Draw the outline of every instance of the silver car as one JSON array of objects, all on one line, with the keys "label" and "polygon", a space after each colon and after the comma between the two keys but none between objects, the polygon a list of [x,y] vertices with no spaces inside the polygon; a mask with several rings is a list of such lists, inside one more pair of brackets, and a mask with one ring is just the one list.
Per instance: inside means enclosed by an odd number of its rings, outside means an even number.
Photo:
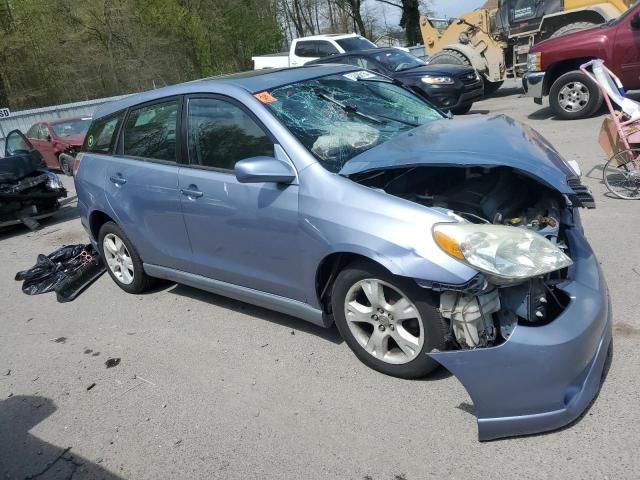
[{"label": "silver car", "polygon": [[442,364],[463,383],[475,403],[481,440],[558,428],[576,418],[596,396],[611,340],[611,320],[606,284],[580,224],[579,207],[593,207],[593,198],[572,168],[541,135],[507,117],[451,119],[416,95],[383,76],[353,67],[332,65],[246,73],[177,85],[130,97],[100,108],[96,113],[74,169],[81,220],[104,259],[113,280],[125,291],[139,294],[160,277],[283,312],[324,327],[336,325],[346,343],[363,363],[385,374],[406,378],[424,377]]}]

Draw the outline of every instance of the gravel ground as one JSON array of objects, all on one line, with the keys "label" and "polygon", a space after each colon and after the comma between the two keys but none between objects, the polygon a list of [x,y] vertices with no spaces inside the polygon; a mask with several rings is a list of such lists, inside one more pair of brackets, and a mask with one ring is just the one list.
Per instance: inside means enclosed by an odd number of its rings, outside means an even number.
[{"label": "gravel ground", "polygon": [[[640,321],[637,316],[640,273],[638,203],[607,198],[600,176],[604,158],[596,139],[601,118],[570,122],[555,121],[548,110],[518,96],[515,82],[499,91],[496,97],[475,104],[472,115],[508,114],[539,129],[568,159],[577,159],[597,201],[597,209],[583,212],[584,227],[606,273],[613,301],[615,351],[609,374],[596,401],[582,418],[572,426],[551,433],[484,443],[478,442],[471,400],[459,382],[444,370],[423,381],[408,381],[385,377],[359,364],[334,329],[324,330],[289,317],[182,286],[169,285],[143,296],[126,295],[105,275],[71,304],[57,304],[54,295],[23,296],[13,274],[32,265],[38,253],[47,253],[64,244],[84,242],[86,238],[71,203],[37,233],[18,228],[0,233],[1,292],[0,323],[0,478],[121,478],[328,479],[414,480],[429,478],[554,478],[609,479],[638,478],[640,441],[638,398]],[[120,365],[106,369],[105,360],[121,357]]]}]

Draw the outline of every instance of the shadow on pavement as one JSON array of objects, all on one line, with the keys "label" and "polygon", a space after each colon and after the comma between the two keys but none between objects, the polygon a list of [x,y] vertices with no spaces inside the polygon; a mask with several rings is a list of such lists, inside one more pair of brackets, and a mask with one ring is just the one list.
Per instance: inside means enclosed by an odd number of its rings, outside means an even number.
[{"label": "shadow on pavement", "polygon": [[118,480],[122,478],[105,469],[73,453],[71,446],[59,447],[48,443],[29,433],[29,431],[56,411],[56,406],[51,399],[38,396],[14,396],[0,402],[0,478],[13,479],[75,479]]},{"label": "shadow on pavement", "polygon": [[[37,232],[42,229],[60,224],[69,221],[75,220],[79,218],[79,214],[74,201],[71,204],[63,206],[50,217],[38,220],[41,226],[41,229],[34,231]],[[27,227],[22,224],[17,225],[0,228],[0,240],[2,240],[16,236],[32,233]]]},{"label": "shadow on pavement", "polygon": [[168,291],[174,294],[187,297],[216,306],[251,316],[280,325],[286,328],[311,334],[340,345],[343,341],[335,325],[328,329],[320,327],[300,319],[263,308],[211,293],[183,285],[177,284]]}]

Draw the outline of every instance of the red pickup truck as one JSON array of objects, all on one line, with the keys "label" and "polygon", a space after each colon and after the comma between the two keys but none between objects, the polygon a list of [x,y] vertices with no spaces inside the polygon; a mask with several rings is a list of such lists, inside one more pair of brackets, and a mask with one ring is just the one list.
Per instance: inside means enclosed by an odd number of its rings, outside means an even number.
[{"label": "red pickup truck", "polygon": [[577,119],[589,117],[599,110],[603,101],[602,94],[595,84],[579,70],[580,65],[590,60],[598,58],[603,59],[607,67],[619,77],[627,90],[640,89],[640,0],[619,17],[597,27],[540,42],[531,48],[528,58],[528,71],[523,80],[525,91],[537,104],[542,104],[542,97],[548,95],[550,106],[556,116],[565,119]]}]

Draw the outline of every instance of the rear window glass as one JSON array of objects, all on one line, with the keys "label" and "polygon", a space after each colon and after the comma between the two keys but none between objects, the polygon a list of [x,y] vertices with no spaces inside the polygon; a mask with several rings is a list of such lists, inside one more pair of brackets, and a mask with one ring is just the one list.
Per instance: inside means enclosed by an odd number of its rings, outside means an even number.
[{"label": "rear window glass", "polygon": [[127,119],[124,130],[124,155],[133,156],[168,161],[176,161],[176,143],[177,115],[180,101],[176,99],[168,102],[158,103],[131,111]]},{"label": "rear window glass", "polygon": [[124,112],[120,112],[114,115],[95,120],[91,125],[87,133],[84,144],[83,149],[85,151],[97,153],[110,153],[113,149],[116,134],[118,127],[124,116]]}]

